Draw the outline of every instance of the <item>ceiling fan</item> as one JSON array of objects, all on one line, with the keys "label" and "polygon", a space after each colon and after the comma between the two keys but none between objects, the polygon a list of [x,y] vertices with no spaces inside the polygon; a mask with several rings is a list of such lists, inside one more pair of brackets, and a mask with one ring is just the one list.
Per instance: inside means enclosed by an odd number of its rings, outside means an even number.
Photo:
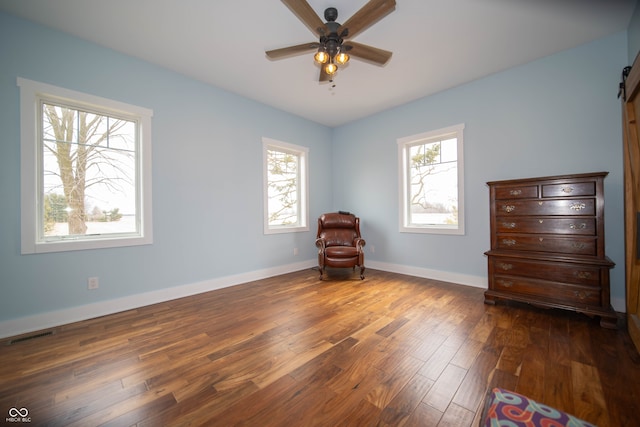
[{"label": "ceiling fan", "polygon": [[325,9],[324,16],[327,22],[323,22],[306,0],[282,0],[297,17],[319,38],[319,42],[313,42],[266,51],[267,58],[278,59],[315,50],[314,60],[320,64],[320,71],[319,82],[332,81],[339,65],[345,65],[351,56],[383,66],[392,57],[392,52],[349,40],[378,21],[394,10],[396,5],[395,0],[371,0],[343,24],[336,22],[338,14],[337,9],[332,7]]}]

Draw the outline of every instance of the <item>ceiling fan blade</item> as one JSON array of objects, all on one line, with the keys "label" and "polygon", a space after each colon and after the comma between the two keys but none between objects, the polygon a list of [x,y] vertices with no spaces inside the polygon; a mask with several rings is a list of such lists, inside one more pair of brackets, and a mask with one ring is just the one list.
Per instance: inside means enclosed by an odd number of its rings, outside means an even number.
[{"label": "ceiling fan blade", "polygon": [[317,49],[319,45],[317,42],[313,42],[278,49],[266,51],[266,55],[271,59],[279,59],[285,57],[302,54]]},{"label": "ceiling fan blade", "polygon": [[345,46],[350,46],[351,48],[347,51],[349,55],[381,65],[385,65],[392,56],[392,52],[377,48],[367,45],[351,41],[348,42],[345,42]]},{"label": "ceiling fan blade", "polygon": [[364,30],[394,10],[396,5],[395,0],[371,0],[359,10],[338,28],[338,34],[341,34],[346,28],[348,30],[348,34],[343,38],[351,38]]},{"label": "ceiling fan blade", "polygon": [[326,25],[320,18],[306,0],[282,0],[289,8],[312,32],[318,36],[321,36],[328,33]]}]

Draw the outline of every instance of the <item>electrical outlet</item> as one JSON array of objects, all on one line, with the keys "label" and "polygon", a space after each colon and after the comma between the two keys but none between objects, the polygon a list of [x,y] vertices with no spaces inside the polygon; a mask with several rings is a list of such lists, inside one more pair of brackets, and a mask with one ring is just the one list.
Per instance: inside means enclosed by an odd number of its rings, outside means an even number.
[{"label": "electrical outlet", "polygon": [[293,255],[296,256],[298,255],[298,248],[293,248]]},{"label": "electrical outlet", "polygon": [[98,289],[99,287],[99,278],[97,277],[89,277],[87,281],[87,289],[92,290]]},{"label": "electrical outlet", "polygon": [[375,253],[375,246],[373,245],[371,245],[371,253]]}]

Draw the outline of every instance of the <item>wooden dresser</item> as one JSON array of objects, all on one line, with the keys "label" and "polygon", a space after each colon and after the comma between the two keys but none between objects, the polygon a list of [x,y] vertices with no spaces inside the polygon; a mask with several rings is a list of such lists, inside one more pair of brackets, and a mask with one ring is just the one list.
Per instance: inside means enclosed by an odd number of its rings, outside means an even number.
[{"label": "wooden dresser", "polygon": [[490,202],[491,250],[485,253],[488,257],[488,289],[485,293],[485,303],[495,304],[496,299],[506,299],[529,303],[538,306],[565,309],[600,317],[601,327],[616,328],[617,317],[610,304],[610,291],[609,270],[615,265],[605,254],[604,227],[604,199],[603,182],[607,172],[489,182]]}]

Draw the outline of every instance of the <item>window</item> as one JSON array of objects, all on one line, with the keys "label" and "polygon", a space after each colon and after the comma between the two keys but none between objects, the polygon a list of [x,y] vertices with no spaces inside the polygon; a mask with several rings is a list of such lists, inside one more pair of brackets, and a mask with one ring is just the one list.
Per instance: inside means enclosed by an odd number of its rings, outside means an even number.
[{"label": "window", "polygon": [[463,133],[464,125],[459,125],[398,139],[398,154],[400,165],[400,232],[455,234],[464,234],[463,183]]},{"label": "window", "polygon": [[24,254],[138,245],[152,243],[151,204],[151,111],[146,109],[53,86],[19,78],[21,101],[21,140],[22,250]]},{"label": "window", "polygon": [[308,231],[307,170],[307,163],[308,149],[306,148],[269,139],[263,138],[264,197],[264,234],[304,231]]}]

